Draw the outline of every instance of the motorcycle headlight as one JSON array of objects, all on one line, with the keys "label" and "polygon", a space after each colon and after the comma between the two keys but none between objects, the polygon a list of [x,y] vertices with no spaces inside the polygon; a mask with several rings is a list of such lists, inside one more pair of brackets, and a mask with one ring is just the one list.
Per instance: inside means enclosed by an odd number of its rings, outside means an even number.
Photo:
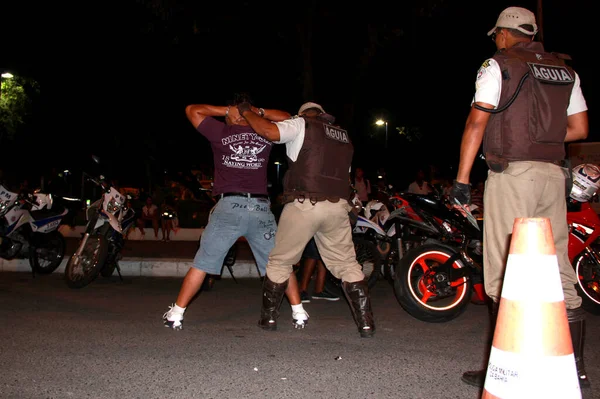
[{"label": "motorcycle headlight", "polygon": [[119,211],[123,206],[124,205],[118,202],[113,198],[108,202],[106,211],[112,214],[117,213],[115,212]]},{"label": "motorcycle headlight", "polygon": [[9,202],[8,200],[2,201],[0,199],[0,216],[2,216],[6,213],[8,209]]}]

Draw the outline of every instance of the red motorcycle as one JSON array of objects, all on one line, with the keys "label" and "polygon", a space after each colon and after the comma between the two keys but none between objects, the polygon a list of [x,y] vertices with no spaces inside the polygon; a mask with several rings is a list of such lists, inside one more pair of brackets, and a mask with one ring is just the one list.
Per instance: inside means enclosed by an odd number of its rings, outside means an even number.
[{"label": "red motorcycle", "polygon": [[591,206],[589,202],[580,202],[570,199],[568,203],[568,210],[567,217],[569,228],[569,232],[568,255],[578,277],[577,291],[582,298],[582,307],[589,312],[597,315],[600,314],[600,243],[597,241],[600,236],[600,218]]},{"label": "red motorcycle", "polygon": [[[571,263],[575,270],[578,277],[576,288],[582,300],[582,307],[589,312],[596,315],[600,315],[600,243],[598,239],[600,235],[600,218],[589,202],[579,202],[569,198],[567,205],[567,220],[569,228],[568,255]],[[473,284],[474,294],[471,301],[478,303],[483,303],[488,300],[483,287],[483,283]]]},{"label": "red motorcycle", "polygon": [[[478,229],[473,229],[474,222],[457,212],[453,211],[447,199],[402,194],[394,198],[394,213],[403,210],[403,215],[394,221],[404,226],[397,229],[398,246],[394,246],[387,259],[385,264],[393,276],[395,294],[402,307],[415,318],[429,322],[446,322],[460,315],[466,308],[469,302],[483,304],[490,300],[484,293],[482,266],[483,262],[483,219],[477,219]],[[567,201],[567,219],[569,227],[569,239],[568,250],[569,258],[578,276],[577,289],[583,300],[582,307],[593,314],[600,314],[600,218],[589,203],[600,185],[600,168],[586,163],[573,169],[573,188]],[[415,245],[403,252],[400,238]]]}]

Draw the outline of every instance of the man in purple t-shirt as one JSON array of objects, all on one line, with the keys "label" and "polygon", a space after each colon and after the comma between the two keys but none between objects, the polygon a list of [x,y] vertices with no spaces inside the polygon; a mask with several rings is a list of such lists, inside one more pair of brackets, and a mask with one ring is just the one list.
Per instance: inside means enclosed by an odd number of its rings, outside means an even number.
[{"label": "man in purple t-shirt", "polygon": [[[183,315],[189,303],[199,290],[207,274],[220,274],[224,259],[230,247],[241,237],[245,237],[255,257],[261,276],[266,275],[266,265],[270,251],[274,246],[274,238],[277,227],[267,191],[267,168],[269,156],[273,144],[255,133],[244,118],[240,116],[236,106],[238,102],[247,101],[247,97],[241,95],[231,106],[217,106],[202,104],[186,106],[187,117],[196,129],[210,141],[213,153],[215,173],[213,192],[218,201],[211,211],[208,224],[201,236],[199,249],[190,268],[185,277],[176,301],[163,316],[164,325],[177,330],[182,329]],[[294,272],[289,280],[293,283],[286,291],[292,310],[293,323],[296,328],[304,328],[308,320],[308,313],[303,309]],[[259,109],[252,107],[253,111],[271,121],[281,121],[289,118],[290,114],[284,111]],[[213,117],[225,117],[225,123],[221,122]]]}]

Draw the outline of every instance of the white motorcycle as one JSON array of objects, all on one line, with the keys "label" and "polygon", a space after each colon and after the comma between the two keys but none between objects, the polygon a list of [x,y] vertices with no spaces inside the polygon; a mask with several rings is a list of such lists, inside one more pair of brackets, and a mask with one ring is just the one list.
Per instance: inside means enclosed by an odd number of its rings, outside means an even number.
[{"label": "white motorcycle", "polygon": [[0,184],[0,257],[7,260],[18,258],[24,259],[28,258],[33,273],[50,274],[58,268],[64,256],[65,248],[65,239],[58,230],[62,220],[69,211],[64,207],[53,207],[53,198],[51,194],[45,194],[37,191],[33,194],[19,194],[11,191]]},{"label": "white motorcycle", "polygon": [[87,222],[86,228],[76,252],[71,256],[66,266],[64,275],[67,285],[71,288],[81,288],[89,284],[97,278],[100,273],[104,277],[110,277],[116,269],[122,281],[118,260],[122,257],[121,252],[129,229],[135,222],[135,212],[127,206],[127,198],[105,180],[103,175],[97,179],[91,178],[87,179],[102,188],[102,197],[88,207],[86,214]]}]

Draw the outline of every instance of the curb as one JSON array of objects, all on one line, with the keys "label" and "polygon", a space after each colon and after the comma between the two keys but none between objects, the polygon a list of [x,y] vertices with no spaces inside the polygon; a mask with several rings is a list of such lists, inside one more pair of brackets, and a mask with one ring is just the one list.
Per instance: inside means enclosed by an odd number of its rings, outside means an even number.
[{"label": "curb", "polygon": [[[124,258],[119,261],[122,276],[138,277],[140,276],[149,277],[179,277],[183,278],[191,266],[192,259],[164,258]],[[255,261],[239,260],[232,267],[235,278],[258,278],[259,276]],[[27,259],[16,259],[10,260],[0,259],[0,272],[27,272],[31,273],[31,267]],[[54,273],[63,274],[68,258],[65,258]],[[222,271],[221,278],[233,278],[225,266]],[[112,276],[119,276],[116,272]]]}]

